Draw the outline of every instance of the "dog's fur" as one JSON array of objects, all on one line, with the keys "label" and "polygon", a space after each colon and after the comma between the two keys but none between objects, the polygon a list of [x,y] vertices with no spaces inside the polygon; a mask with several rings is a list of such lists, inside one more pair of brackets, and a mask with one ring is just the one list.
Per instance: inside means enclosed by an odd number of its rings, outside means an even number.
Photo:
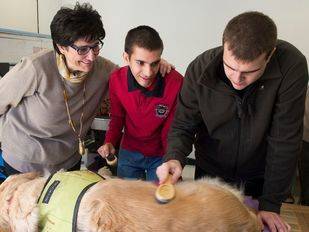
[{"label": "dog's fur", "polygon": [[[192,232],[203,231],[237,232],[242,231],[261,231],[261,225],[256,215],[243,204],[243,197],[239,191],[214,179],[207,179],[189,182],[183,182],[176,185],[176,198],[166,204],[157,203],[154,196],[156,188],[154,184],[147,182],[116,179],[108,179],[101,181],[90,188],[82,199],[78,215],[78,231],[88,231],[92,232],[107,231],[121,231],[125,232],[142,231],[188,231]],[[24,231],[31,232],[38,231],[38,213],[37,200],[46,181],[46,177],[41,177],[36,173],[28,173],[9,177],[0,187],[0,231]]]}]

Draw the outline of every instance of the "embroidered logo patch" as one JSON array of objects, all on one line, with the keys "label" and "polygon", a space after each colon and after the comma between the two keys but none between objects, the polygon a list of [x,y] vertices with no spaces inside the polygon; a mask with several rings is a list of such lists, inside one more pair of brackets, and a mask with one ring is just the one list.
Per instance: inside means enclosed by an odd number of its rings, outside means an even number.
[{"label": "embroidered logo patch", "polygon": [[168,106],[162,104],[158,104],[155,109],[155,113],[157,117],[164,118],[166,118],[168,114],[169,111]]}]

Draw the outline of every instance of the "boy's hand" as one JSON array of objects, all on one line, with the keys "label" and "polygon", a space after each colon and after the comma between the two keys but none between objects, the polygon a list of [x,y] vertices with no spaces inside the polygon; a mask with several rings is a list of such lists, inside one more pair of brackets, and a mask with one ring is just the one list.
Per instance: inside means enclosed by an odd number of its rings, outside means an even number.
[{"label": "boy's hand", "polygon": [[108,143],[105,144],[98,148],[98,150],[97,150],[100,155],[104,158],[106,158],[109,154],[113,154],[114,156],[115,152],[115,149],[113,145],[114,144]]}]

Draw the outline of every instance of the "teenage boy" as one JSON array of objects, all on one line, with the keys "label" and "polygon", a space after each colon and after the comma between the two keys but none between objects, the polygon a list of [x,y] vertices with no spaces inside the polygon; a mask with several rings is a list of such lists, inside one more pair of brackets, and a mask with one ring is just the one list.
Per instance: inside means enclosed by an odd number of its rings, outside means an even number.
[{"label": "teenage boy", "polygon": [[121,68],[117,70],[111,75],[109,83],[111,106],[111,119],[104,143],[98,150],[99,154],[103,157],[115,153],[115,147],[122,137],[119,153],[117,172],[118,176],[124,178],[145,179],[151,181],[157,181],[156,169],[162,162],[162,157],[165,153],[167,140],[167,134],[174,115],[178,94],[182,85],[183,78],[177,71],[173,70],[163,78],[159,71],[159,65],[163,48],[163,43],[157,31],[148,26],[138,26],[128,32],[125,41],[125,51],[123,56],[127,66]]}]

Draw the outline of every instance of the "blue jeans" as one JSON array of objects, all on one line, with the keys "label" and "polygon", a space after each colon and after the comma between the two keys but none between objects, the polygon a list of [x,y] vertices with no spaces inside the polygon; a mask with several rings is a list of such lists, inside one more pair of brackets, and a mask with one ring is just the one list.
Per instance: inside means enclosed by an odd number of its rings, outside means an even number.
[{"label": "blue jeans", "polygon": [[158,181],[158,176],[157,178],[156,171],[157,167],[161,165],[162,163],[162,158],[161,156],[157,156],[145,157],[142,153],[129,151],[124,149],[120,148],[118,156],[118,162],[117,173],[118,177],[124,178],[137,179],[145,179],[148,181]]}]

